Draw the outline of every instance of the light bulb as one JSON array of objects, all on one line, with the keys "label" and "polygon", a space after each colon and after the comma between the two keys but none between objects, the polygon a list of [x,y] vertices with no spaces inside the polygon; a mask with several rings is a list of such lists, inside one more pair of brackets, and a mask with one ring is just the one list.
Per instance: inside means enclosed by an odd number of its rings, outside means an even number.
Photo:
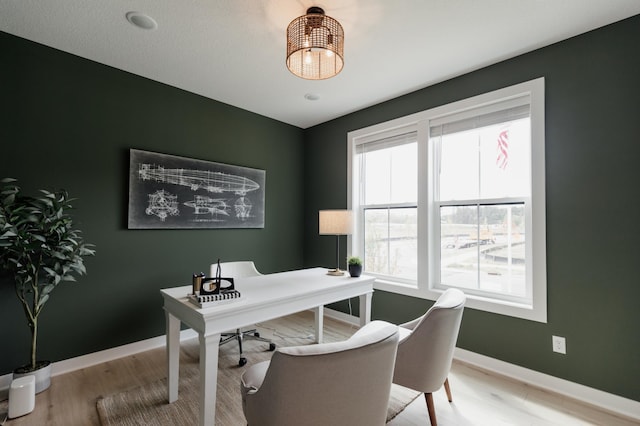
[{"label": "light bulb", "polygon": [[305,64],[311,64],[312,62],[312,54],[310,49],[305,52],[304,59]]}]

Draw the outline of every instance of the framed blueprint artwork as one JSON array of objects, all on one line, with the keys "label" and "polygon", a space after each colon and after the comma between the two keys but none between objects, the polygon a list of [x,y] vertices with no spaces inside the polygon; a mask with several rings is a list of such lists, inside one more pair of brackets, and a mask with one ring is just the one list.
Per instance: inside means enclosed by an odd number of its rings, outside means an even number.
[{"label": "framed blueprint artwork", "polygon": [[198,228],[264,228],[265,183],[266,172],[262,170],[145,151],[130,148],[128,224],[128,229],[175,229]]}]

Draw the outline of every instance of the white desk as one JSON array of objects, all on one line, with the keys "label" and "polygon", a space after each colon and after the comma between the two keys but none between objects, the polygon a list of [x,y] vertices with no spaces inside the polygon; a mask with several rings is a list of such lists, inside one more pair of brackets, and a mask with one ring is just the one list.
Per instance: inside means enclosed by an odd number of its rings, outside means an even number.
[{"label": "white desk", "polygon": [[240,300],[200,309],[187,300],[187,294],[191,292],[191,286],[176,287],[161,290],[166,318],[166,345],[168,364],[167,386],[169,403],[177,400],[178,394],[180,336],[180,323],[183,322],[198,332],[200,345],[200,425],[215,425],[215,413],[219,341],[221,333],[278,317],[309,309],[315,309],[316,342],[322,342],[323,314],[323,305],[358,296],[360,300],[360,322],[361,326],[370,321],[374,277],[364,276],[357,278],[328,276],[324,268],[308,269],[236,279],[235,286],[242,294]]}]

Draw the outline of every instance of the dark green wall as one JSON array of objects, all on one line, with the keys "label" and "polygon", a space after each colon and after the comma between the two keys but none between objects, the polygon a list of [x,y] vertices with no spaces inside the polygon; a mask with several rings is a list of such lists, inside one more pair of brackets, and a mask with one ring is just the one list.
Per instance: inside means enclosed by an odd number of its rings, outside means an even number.
[{"label": "dark green wall", "polygon": [[[303,264],[303,160],[303,130],[171,87],[33,43],[0,32],[0,177],[14,176],[27,192],[42,188],[65,188],[76,199],[74,216],[87,241],[97,245],[97,255],[86,262],[88,274],[76,283],[64,283],[52,295],[40,318],[39,358],[56,361],[164,334],[164,317],[159,289],[189,283],[192,272],[205,271],[218,258],[224,260],[253,259],[260,271],[269,272],[298,268]],[[266,170],[266,208],[264,229],[187,230],[127,230],[128,158],[130,148],[134,148]],[[0,376],[29,361],[29,332],[10,281],[4,276],[0,281]]]},{"label": "dark green wall", "polygon": [[[640,107],[640,15],[627,20],[438,84],[309,129],[305,133],[305,218],[315,217],[320,208],[346,208],[346,138],[347,132],[539,77],[546,78],[546,171],[548,323],[542,324],[469,309],[465,311],[459,342],[462,348],[635,400],[640,401],[640,307],[640,273],[635,269],[640,258]],[[377,291],[373,299],[373,317],[398,322],[410,319],[424,312],[433,302]],[[317,224],[305,220],[305,265],[331,264],[334,242],[317,235]],[[567,355],[552,353],[550,340],[553,334],[567,337]],[[346,311],[345,303],[333,306]]]}]

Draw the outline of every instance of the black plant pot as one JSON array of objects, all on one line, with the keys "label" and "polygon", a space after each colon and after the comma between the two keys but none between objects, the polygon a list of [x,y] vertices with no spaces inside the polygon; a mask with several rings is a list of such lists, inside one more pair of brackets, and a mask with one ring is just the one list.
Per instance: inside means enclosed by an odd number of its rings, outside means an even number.
[{"label": "black plant pot", "polygon": [[362,265],[348,265],[348,269],[351,277],[358,277],[361,275],[362,271]]}]

